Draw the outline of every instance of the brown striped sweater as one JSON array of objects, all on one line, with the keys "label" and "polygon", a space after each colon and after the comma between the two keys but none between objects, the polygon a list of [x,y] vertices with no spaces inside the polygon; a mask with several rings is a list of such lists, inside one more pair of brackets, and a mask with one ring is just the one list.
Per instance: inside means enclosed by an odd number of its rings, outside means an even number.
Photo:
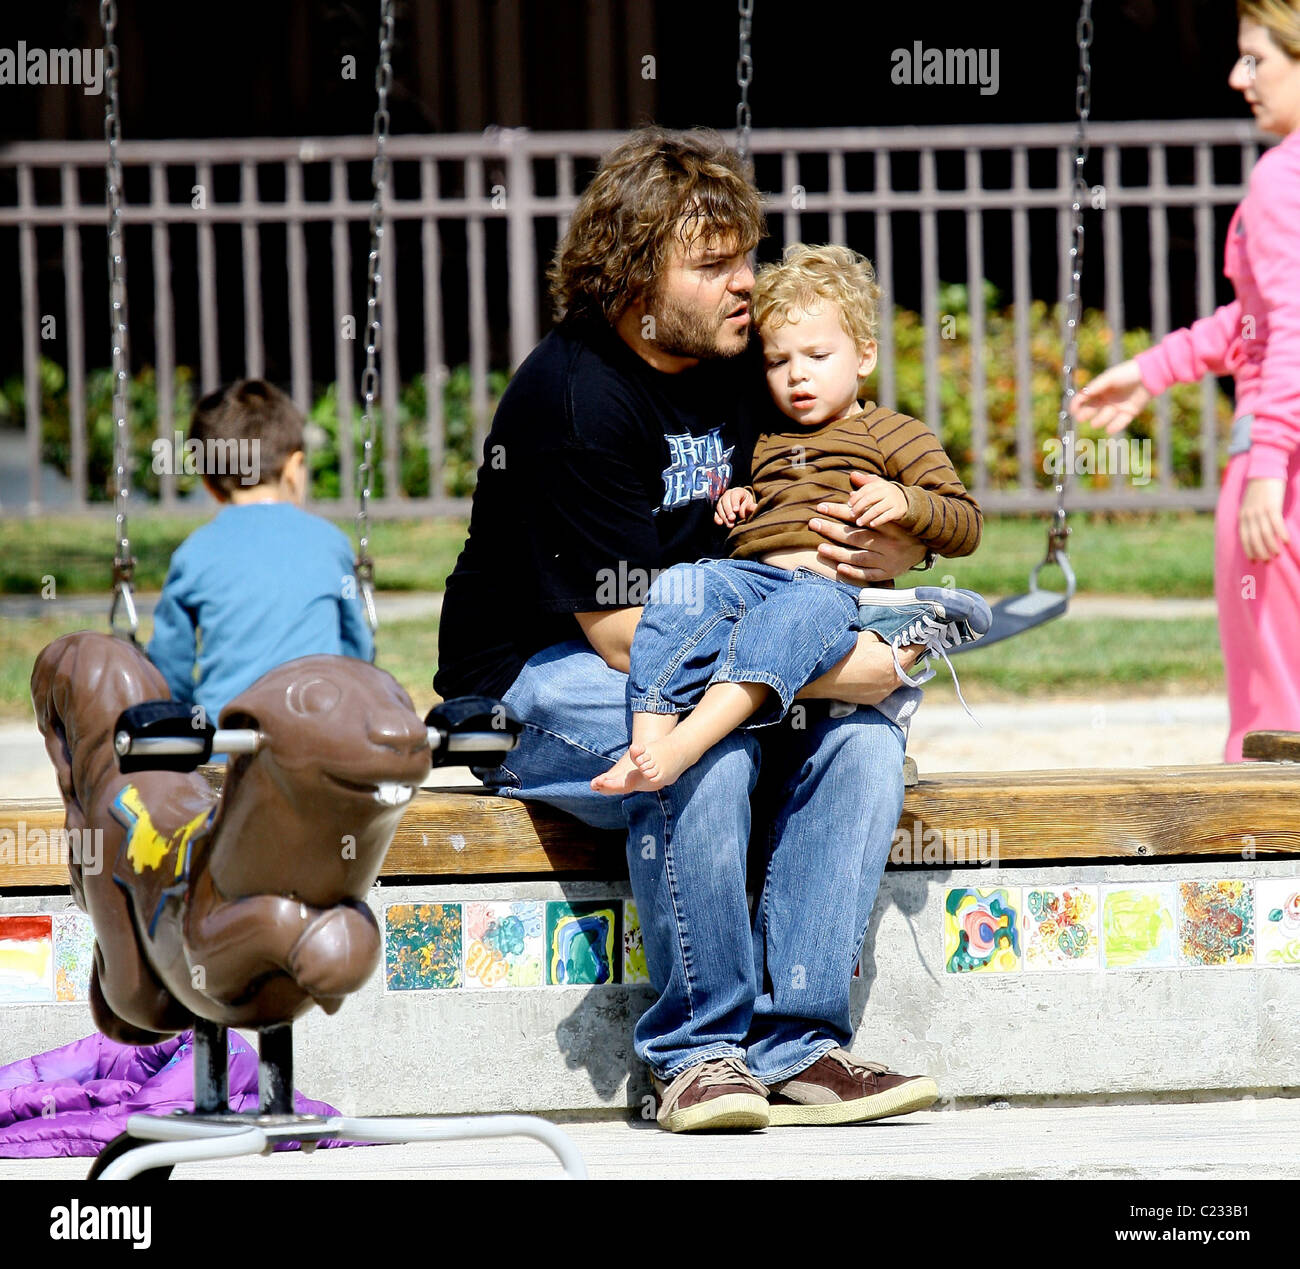
[{"label": "brown striped sweater", "polygon": [[957,475],[937,437],[919,420],[868,402],[864,411],[819,426],[764,433],[754,447],[749,488],[757,503],[755,513],[732,529],[727,541],[733,558],[755,558],[777,550],[815,549],[827,539],[806,527],[819,502],[846,502],[855,488],[849,478],[850,471],[873,473],[901,485],[908,501],[906,513],[893,523],[912,534],[937,554],[954,558],[974,553],[982,533],[982,512]]}]

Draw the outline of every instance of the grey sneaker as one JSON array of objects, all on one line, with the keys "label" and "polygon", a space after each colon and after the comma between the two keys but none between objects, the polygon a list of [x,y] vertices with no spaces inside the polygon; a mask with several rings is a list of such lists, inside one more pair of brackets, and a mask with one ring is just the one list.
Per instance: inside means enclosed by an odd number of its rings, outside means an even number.
[{"label": "grey sneaker", "polygon": [[661,1126],[672,1132],[730,1129],[748,1130],[766,1128],[769,1121],[767,1090],[739,1058],[729,1057],[702,1062],[682,1072],[667,1084],[657,1077],[653,1080],[659,1103],[657,1119]]},{"label": "grey sneaker", "polygon": [[929,667],[917,677],[910,677],[899,662],[898,651],[900,647],[919,644],[942,657],[952,676],[959,700],[969,716],[974,717],[962,695],[958,678],[947,654],[948,650],[980,639],[992,625],[992,613],[986,601],[977,592],[951,588],[919,587],[909,590],[886,588],[865,588],[859,592],[859,610],[865,619],[882,610],[916,606],[919,610],[911,621],[893,634],[890,643],[899,680],[908,686],[917,687],[933,678],[935,671]]}]

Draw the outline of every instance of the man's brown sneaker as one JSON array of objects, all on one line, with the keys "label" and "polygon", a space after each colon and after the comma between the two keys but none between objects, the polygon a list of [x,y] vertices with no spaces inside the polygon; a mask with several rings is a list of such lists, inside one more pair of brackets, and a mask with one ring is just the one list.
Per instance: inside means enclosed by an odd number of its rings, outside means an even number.
[{"label": "man's brown sneaker", "polygon": [[928,1076],[905,1076],[875,1062],[859,1062],[844,1050],[836,1048],[829,1051],[810,1066],[796,1075],[769,1088],[770,1125],[829,1125],[869,1121],[925,1109],[938,1099],[936,1082]]},{"label": "man's brown sneaker", "polygon": [[769,1124],[767,1088],[750,1073],[741,1059],[729,1057],[702,1062],[683,1071],[667,1084],[655,1077],[654,1084],[660,1102],[657,1118],[661,1126],[673,1132],[727,1129],[761,1129]]}]

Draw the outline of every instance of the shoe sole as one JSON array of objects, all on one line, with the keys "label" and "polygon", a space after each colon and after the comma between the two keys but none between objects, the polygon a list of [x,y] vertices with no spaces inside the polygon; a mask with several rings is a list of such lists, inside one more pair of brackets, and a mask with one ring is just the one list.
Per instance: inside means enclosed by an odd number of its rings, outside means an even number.
[{"label": "shoe sole", "polygon": [[831,1125],[864,1122],[905,1114],[928,1108],[939,1098],[938,1088],[934,1080],[927,1077],[911,1081],[881,1093],[847,1102],[811,1105],[793,1104],[770,1104],[769,1126],[812,1125]]},{"label": "shoe sole", "polygon": [[672,1132],[720,1130],[749,1130],[765,1128],[770,1123],[768,1100],[755,1094],[738,1093],[715,1098],[686,1109],[675,1111],[664,1120],[660,1120],[661,1126]]}]

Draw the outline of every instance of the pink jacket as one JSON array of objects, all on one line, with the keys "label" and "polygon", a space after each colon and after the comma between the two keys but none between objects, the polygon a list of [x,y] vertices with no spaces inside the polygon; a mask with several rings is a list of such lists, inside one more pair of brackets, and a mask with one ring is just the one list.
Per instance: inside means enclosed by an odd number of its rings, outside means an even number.
[{"label": "pink jacket", "polygon": [[1300,446],[1300,133],[1297,129],[1259,158],[1250,175],[1247,196],[1236,209],[1227,234],[1224,273],[1234,285],[1237,299],[1188,327],[1174,332],[1135,359],[1145,388],[1157,395],[1177,381],[1193,381],[1209,373],[1236,377],[1236,416],[1254,415],[1247,476],[1285,478],[1294,453]]}]

